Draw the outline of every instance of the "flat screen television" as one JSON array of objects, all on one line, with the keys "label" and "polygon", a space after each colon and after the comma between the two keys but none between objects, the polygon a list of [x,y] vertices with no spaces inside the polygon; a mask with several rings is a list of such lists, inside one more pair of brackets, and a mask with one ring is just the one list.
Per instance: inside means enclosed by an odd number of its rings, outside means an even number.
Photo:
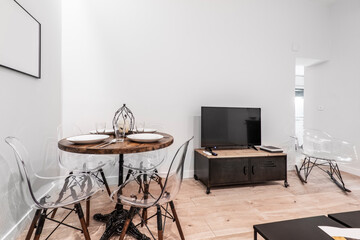
[{"label": "flat screen television", "polygon": [[201,147],[237,147],[261,145],[261,108],[246,108],[224,107],[201,107]]}]

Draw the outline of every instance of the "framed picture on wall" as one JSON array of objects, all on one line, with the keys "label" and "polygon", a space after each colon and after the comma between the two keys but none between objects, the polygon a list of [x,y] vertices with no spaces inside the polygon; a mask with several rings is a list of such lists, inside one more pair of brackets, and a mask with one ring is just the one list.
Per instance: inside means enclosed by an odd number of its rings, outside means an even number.
[{"label": "framed picture on wall", "polygon": [[41,24],[16,0],[0,0],[0,66],[36,78],[41,78]]}]

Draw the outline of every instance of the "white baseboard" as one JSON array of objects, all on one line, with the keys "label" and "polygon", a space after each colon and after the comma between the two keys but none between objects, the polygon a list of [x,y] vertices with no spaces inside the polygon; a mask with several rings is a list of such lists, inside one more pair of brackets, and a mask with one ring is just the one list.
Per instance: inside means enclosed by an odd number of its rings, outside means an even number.
[{"label": "white baseboard", "polygon": [[351,166],[343,165],[338,167],[340,168],[340,170],[354,175],[356,176],[360,176],[360,170],[357,168]]},{"label": "white baseboard", "polygon": [[[118,177],[116,176],[109,176],[105,178],[108,180],[107,181],[110,186],[116,186],[118,183]],[[193,178],[194,174],[194,170],[184,170],[184,176],[183,174],[184,179],[189,179]]]},{"label": "white baseboard", "polygon": [[194,177],[194,170],[185,170],[184,173],[184,178],[189,179],[190,179]]},{"label": "white baseboard", "polygon": [[29,209],[29,210],[13,227],[5,234],[0,238],[0,240],[8,240],[17,239],[18,237],[25,229],[30,223],[32,218],[35,213],[35,210],[33,209]]}]

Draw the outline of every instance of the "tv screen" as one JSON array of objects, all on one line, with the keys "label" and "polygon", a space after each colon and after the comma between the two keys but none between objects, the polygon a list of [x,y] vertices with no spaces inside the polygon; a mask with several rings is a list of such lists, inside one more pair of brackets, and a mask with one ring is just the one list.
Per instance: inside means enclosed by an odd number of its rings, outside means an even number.
[{"label": "tv screen", "polygon": [[247,146],[261,145],[261,108],[241,108],[219,107],[201,107],[201,143],[202,147],[224,147]]}]

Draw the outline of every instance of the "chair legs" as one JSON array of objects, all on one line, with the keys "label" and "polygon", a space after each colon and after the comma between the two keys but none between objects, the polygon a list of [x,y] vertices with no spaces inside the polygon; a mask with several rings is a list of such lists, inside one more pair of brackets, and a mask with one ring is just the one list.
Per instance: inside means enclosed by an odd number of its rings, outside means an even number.
[{"label": "chair legs", "polygon": [[86,224],[88,228],[90,221],[90,202],[91,204],[90,200],[90,196],[87,200],[86,198]]},{"label": "chair legs", "polygon": [[41,214],[38,224],[36,228],[35,237],[34,235],[34,240],[39,240],[40,238],[45,221],[46,217],[46,213],[47,209],[44,209]]},{"label": "chair legs", "polygon": [[[158,240],[163,240],[164,236],[164,227],[162,223],[162,215],[161,206],[156,204],[157,209],[156,213],[157,219]],[[173,201],[170,201],[169,204],[172,212],[173,218],[176,223],[177,228],[180,236],[181,240],[185,240],[185,239],[181,226],[179,219],[177,215]],[[146,209],[143,209],[143,213],[144,215],[144,210]],[[144,222],[144,219],[142,219],[142,222]],[[122,238],[120,238],[120,240],[124,239]],[[125,237],[125,232],[124,235]]]},{"label": "chair legs", "polygon": [[146,225],[147,223],[147,217],[148,219],[147,214],[147,208],[143,208],[142,210],[142,214],[141,219],[142,217],[141,226],[142,227],[143,227],[145,223]]},{"label": "chair legs", "polygon": [[84,216],[80,203],[76,203],[75,206],[76,212],[78,216],[81,226],[84,236],[86,240],[90,240],[91,239],[88,231],[87,226],[85,221]]},{"label": "chair legs", "polygon": [[[42,232],[45,221],[47,217],[47,209],[37,209],[34,216],[26,237],[25,240],[30,240],[33,232],[35,228],[36,226],[35,236],[34,235],[34,240],[39,240]],[[84,216],[80,203],[76,203],[78,204],[75,204],[75,209],[80,221],[81,226],[84,236],[86,240],[91,240],[87,227],[84,217]],[[37,227],[36,225],[38,222]]]},{"label": "chair legs", "polygon": [[[148,198],[149,192],[149,183],[147,181],[147,177],[148,176],[144,175],[143,183],[144,187],[144,201],[146,202]],[[141,227],[143,227],[145,223],[146,225],[147,223],[147,208],[143,208],[142,213],[142,219],[143,219],[141,223]]]},{"label": "chair legs", "polygon": [[[90,222],[90,207],[91,201],[90,203],[90,199],[89,197],[86,201],[86,214],[85,212],[86,225],[89,226]],[[104,169],[99,169],[99,174],[100,172],[101,177],[106,189],[109,196],[111,196],[111,192],[108,184],[104,173],[103,170]]]},{"label": "chair legs", "polygon": [[104,173],[103,170],[104,169],[99,169],[99,171],[101,175],[102,179],[107,191],[108,195],[111,196],[111,192],[108,184]]},{"label": "chair legs", "polygon": [[39,218],[41,213],[41,209],[40,209],[36,210],[36,211],[31,224],[30,226],[26,237],[25,240],[30,240],[33,232],[35,228],[37,222]]},{"label": "chair legs", "polygon": [[127,218],[125,222],[122,230],[121,233],[119,240],[123,240],[126,234],[128,228],[133,217],[134,217],[136,208],[135,207],[131,207],[127,215]]},{"label": "chair legs", "polygon": [[173,215],[174,219],[175,218],[177,229],[178,227],[179,234],[182,240],[186,240],[185,239],[180,223],[179,219],[177,215],[173,201],[171,201],[169,202]]},{"label": "chair legs", "polygon": [[52,218],[54,218],[56,214],[57,210],[57,208],[53,209],[53,211],[51,217]]},{"label": "chair legs", "polygon": [[160,205],[157,205],[157,220],[158,236],[158,240],[163,240],[163,234],[162,219],[161,209]]}]

